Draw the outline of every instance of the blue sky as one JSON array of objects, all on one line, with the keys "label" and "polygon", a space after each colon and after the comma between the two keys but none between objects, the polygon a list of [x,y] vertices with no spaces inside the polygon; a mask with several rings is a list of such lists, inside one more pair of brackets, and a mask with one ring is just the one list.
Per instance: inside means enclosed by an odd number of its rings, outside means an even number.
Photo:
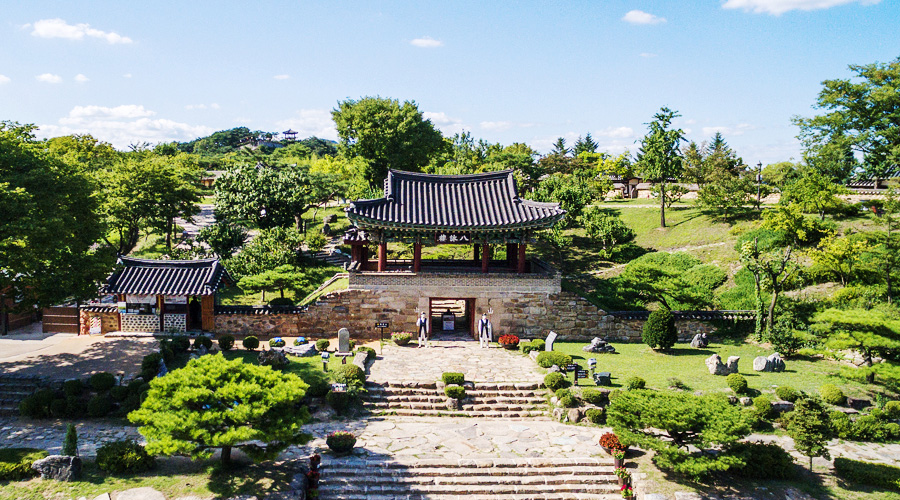
[{"label": "blue sky", "polygon": [[41,137],[87,132],[122,149],[135,142],[182,141],[240,125],[266,131],[298,130],[302,136],[336,137],[329,111],[342,99],[373,95],[413,101],[447,136],[462,129],[494,143],[525,142],[545,153],[556,136],[573,140],[588,131],[608,151],[635,150],[647,123],[662,105],[678,110],[683,116],[676,122],[691,140],[703,141],[719,130],[747,163],[768,163],[801,156],[791,116],[810,114],[823,79],[849,77],[848,65],[890,61],[900,56],[900,8],[895,0],[777,0],[505,2],[463,1],[196,2],[6,1],[0,25],[0,119],[39,124]]}]

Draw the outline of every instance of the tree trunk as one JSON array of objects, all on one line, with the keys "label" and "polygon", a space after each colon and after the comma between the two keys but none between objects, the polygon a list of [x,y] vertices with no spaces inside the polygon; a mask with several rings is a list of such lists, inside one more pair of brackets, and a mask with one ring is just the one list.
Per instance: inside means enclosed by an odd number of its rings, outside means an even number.
[{"label": "tree trunk", "polygon": [[665,182],[660,182],[660,210],[661,210],[660,214],[661,218],[660,217],[661,228],[666,228],[665,213]]},{"label": "tree trunk", "polygon": [[892,286],[891,269],[889,268],[886,274],[887,299],[888,304],[892,304],[893,295],[892,290]]},{"label": "tree trunk", "polygon": [[302,232],[303,228],[302,229],[303,221],[301,215],[299,215],[295,214],[294,219],[295,217],[295,226],[297,230]]},{"label": "tree trunk", "polygon": [[754,274],[755,281],[756,307],[756,312],[755,333],[758,341],[763,341],[764,323],[764,310],[760,280],[758,274]]},{"label": "tree trunk", "polygon": [[281,290],[280,288],[280,296],[282,299],[285,298],[284,289],[283,287]]},{"label": "tree trunk", "polygon": [[231,450],[232,452],[231,446],[223,446],[222,449],[221,453],[222,463],[225,465],[230,465],[231,463]]},{"label": "tree trunk", "polygon": [[3,294],[0,294],[0,335],[4,336],[8,334],[8,323],[7,319],[8,311],[6,304],[5,297]]},{"label": "tree trunk", "polygon": [[173,219],[168,218],[166,222],[166,245],[167,251],[170,255],[172,249],[171,240],[173,229]]},{"label": "tree trunk", "polygon": [[265,300],[265,290],[262,290],[262,301],[263,303],[267,302]]},{"label": "tree trunk", "polygon": [[778,290],[773,287],[772,296],[768,311],[767,320],[766,331],[771,334],[771,329],[773,324],[774,312],[777,300],[778,294]]}]

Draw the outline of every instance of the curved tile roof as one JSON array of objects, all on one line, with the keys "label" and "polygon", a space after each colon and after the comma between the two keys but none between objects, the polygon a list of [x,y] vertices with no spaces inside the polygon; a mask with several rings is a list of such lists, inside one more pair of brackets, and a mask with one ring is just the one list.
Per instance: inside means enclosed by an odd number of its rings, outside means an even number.
[{"label": "curved tile roof", "polygon": [[385,198],[355,201],[347,209],[348,218],[358,227],[362,229],[385,227],[418,229],[474,230],[481,229],[530,228],[548,227],[563,217],[566,212],[556,203],[543,203],[519,198],[512,170],[466,175],[436,175],[390,170],[385,181]]},{"label": "curved tile roof", "polygon": [[111,274],[102,288],[101,293],[118,294],[178,295],[213,295],[224,282],[233,282],[223,265],[216,259],[188,260],[155,260],[121,257],[119,261],[120,267]]}]

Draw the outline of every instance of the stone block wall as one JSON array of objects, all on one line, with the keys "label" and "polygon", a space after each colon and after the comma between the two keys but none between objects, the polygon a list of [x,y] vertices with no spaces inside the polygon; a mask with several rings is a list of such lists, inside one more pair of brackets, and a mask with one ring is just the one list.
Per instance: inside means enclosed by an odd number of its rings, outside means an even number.
[{"label": "stone block wall", "polygon": [[83,309],[79,310],[80,322],[79,335],[89,335],[92,321],[92,318],[99,318],[101,329],[101,335],[119,330],[119,315],[116,310],[108,311],[91,311]]}]

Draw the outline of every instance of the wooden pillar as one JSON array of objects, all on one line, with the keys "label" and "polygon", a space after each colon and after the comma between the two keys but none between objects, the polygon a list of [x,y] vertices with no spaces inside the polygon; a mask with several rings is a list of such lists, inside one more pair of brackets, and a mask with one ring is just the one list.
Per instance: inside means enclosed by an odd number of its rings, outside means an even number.
[{"label": "wooden pillar", "polygon": [[490,253],[490,245],[483,245],[482,250],[481,260],[482,264],[482,272],[487,273],[489,269]]},{"label": "wooden pillar", "polygon": [[202,330],[211,332],[215,330],[214,299],[214,295],[205,295],[201,297],[201,326]]},{"label": "wooden pillar", "polygon": [[387,243],[380,243],[378,246],[378,272],[382,272],[386,271],[387,267]]},{"label": "wooden pillar", "polygon": [[367,270],[369,262],[369,247],[364,244],[361,248],[361,263],[360,270]]},{"label": "wooden pillar", "polygon": [[164,300],[162,295],[157,295],[157,310],[159,313],[159,330],[157,331],[163,332],[165,331],[164,324],[165,309],[164,304]]},{"label": "wooden pillar", "polygon": [[526,244],[521,242],[518,246],[517,272],[517,273],[521,274],[525,273],[526,255]]},{"label": "wooden pillar", "polygon": [[421,243],[416,242],[413,246],[413,272],[417,273],[420,272],[421,266]]},{"label": "wooden pillar", "polygon": [[473,246],[473,260],[477,262],[480,258],[480,244],[476,243]]},{"label": "wooden pillar", "polygon": [[507,243],[506,248],[507,266],[512,269],[516,267],[517,257],[517,244],[513,243]]}]

